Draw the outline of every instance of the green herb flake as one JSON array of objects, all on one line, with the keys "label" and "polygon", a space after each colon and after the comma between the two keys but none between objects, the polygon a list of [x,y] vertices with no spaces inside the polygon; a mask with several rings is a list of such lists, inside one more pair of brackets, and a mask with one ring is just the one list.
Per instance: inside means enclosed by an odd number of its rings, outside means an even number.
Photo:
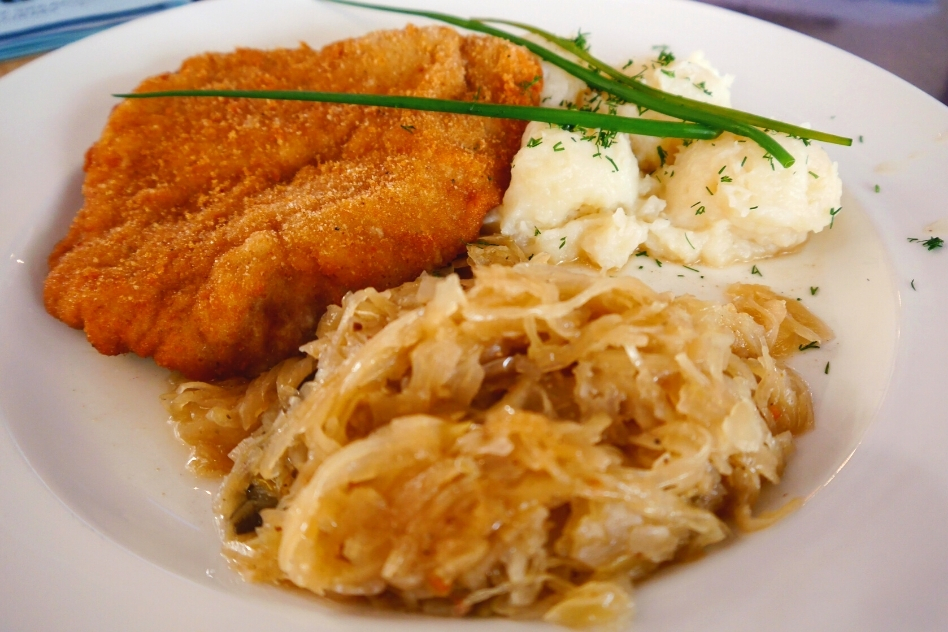
[{"label": "green herb flake", "polygon": [[832,208],[828,211],[831,217],[830,229],[832,229],[835,221],[835,216],[842,210],[842,206],[837,208]]},{"label": "green herb flake", "polygon": [[812,171],[808,171],[809,175],[813,178],[815,179],[819,179],[819,175]]},{"label": "green herb flake", "polygon": [[528,148],[533,148],[538,146],[543,143],[542,142],[542,138],[535,138],[531,137],[528,142],[526,146]]},{"label": "green herb flake", "polygon": [[614,171],[614,172],[618,172],[619,170],[618,166],[612,158],[608,156],[605,156],[608,161],[612,164]]},{"label": "green herb flake", "polygon": [[663,265],[661,261],[657,259],[654,259],[654,260],[658,267],[662,267],[662,265]]},{"label": "green herb flake", "polygon": [[692,249],[696,249],[695,248],[688,237],[687,232],[685,232],[684,235],[687,242]]},{"label": "green herb flake", "polygon": [[541,75],[537,75],[529,82],[525,82],[520,84],[521,89],[524,93],[528,91],[531,87],[538,83],[541,79]]},{"label": "green herb flake", "polygon": [[660,161],[660,167],[664,167],[666,160],[667,154],[663,148],[659,145],[656,150]]},{"label": "green herb flake", "polygon": [[704,214],[706,209],[705,206],[702,205],[696,210],[695,215],[697,215]]},{"label": "green herb flake", "polygon": [[705,187],[709,194],[713,196],[714,194],[710,189],[710,188],[706,186],[707,187]]},{"label": "green herb flake", "polygon": [[878,193],[881,192],[881,188],[879,184],[876,184],[874,187],[874,192]]},{"label": "green herb flake", "polygon": [[644,250],[635,254],[636,257],[648,256],[648,252]]},{"label": "green herb flake", "polygon": [[725,166],[722,166],[717,173],[718,173],[718,175],[722,174],[726,168],[726,164]]},{"label": "green herb flake", "polygon": [[684,268],[690,270],[694,272],[699,273],[700,271],[694,268],[687,266],[685,266],[683,265]]},{"label": "green herb flake", "polygon": [[705,94],[712,97],[712,91],[708,90],[704,81],[702,81],[698,83],[693,83],[694,86],[700,90]]},{"label": "green herb flake", "polygon": [[926,240],[921,240],[917,238],[907,238],[910,243],[918,242],[928,250],[931,251],[944,247],[944,240],[939,237],[933,237]]},{"label": "green herb flake", "polygon": [[660,66],[666,66],[675,61],[675,56],[664,44],[659,46],[653,46],[653,50],[658,50],[660,51],[656,61]]},{"label": "green herb flake", "polygon": [[540,236],[541,234],[541,232],[539,228],[535,226],[535,231],[534,236]]},{"label": "green herb flake", "polygon": [[556,152],[560,152],[565,150],[565,147],[563,147],[562,143],[563,142],[559,141],[553,146],[553,151]]},{"label": "green herb flake", "polygon": [[675,72],[664,69],[661,69],[661,73],[671,78],[675,78]]},{"label": "green herb flake", "polygon": [[830,362],[827,362],[824,369],[824,374],[829,374],[830,368]]},{"label": "green herb flake", "polygon": [[751,274],[753,275],[757,275],[762,277],[762,273],[761,272],[756,265],[753,265],[751,270]]},{"label": "green herb flake", "polygon": [[567,239],[567,237],[565,236],[560,239],[559,249],[561,249],[565,246]]},{"label": "green herb flake", "polygon": [[858,137],[858,141],[859,143],[863,143],[864,141],[863,135],[859,135]]},{"label": "green herb flake", "polygon": [[914,279],[913,278],[910,284],[913,290],[917,291],[914,283]]},{"label": "green herb flake", "polygon": [[812,341],[805,345],[799,345],[798,348],[801,352],[809,349],[820,349],[819,341]]},{"label": "green herb flake", "polygon": [[819,291],[819,287],[817,286],[810,286],[810,293],[815,296],[818,292]]},{"label": "green herb flake", "polygon": [[752,206],[754,207],[749,207],[748,211],[749,210],[755,210],[759,208],[759,206]]},{"label": "green herb flake", "polygon": [[720,182],[725,183],[730,183],[733,181],[731,177],[725,175],[720,178]]},{"label": "green herb flake", "polygon": [[591,33],[585,33],[578,29],[576,36],[571,40],[576,46],[585,51],[589,50],[590,45],[586,37]]},{"label": "green herb flake", "polygon": [[745,164],[747,159],[747,156],[744,156],[740,165],[742,168]]}]

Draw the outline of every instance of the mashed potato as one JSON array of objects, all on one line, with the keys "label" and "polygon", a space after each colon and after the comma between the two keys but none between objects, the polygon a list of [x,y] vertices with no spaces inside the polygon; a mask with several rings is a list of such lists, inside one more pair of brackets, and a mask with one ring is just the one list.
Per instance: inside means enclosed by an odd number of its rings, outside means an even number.
[{"label": "mashed potato", "polygon": [[[726,133],[714,140],[685,143],[680,140],[618,134],[604,141],[593,131],[569,131],[546,124],[532,122],[524,133],[521,149],[513,163],[511,183],[497,212],[501,233],[513,238],[527,254],[547,253],[554,263],[584,259],[604,269],[622,268],[639,248],[671,261],[721,266],[760,259],[793,249],[832,222],[831,210],[839,207],[842,188],[836,166],[821,148],[798,139],[776,134],[775,139],[797,159],[795,165],[785,169],[754,142]],[[680,61],[663,48],[658,56],[624,70],[652,87],[717,105],[729,106],[732,78],[715,70],[700,52]],[[560,69],[545,64],[543,102],[553,107],[582,102],[591,109],[605,109],[602,100]],[[624,116],[670,120],[665,116],[627,103],[609,108]]]},{"label": "mashed potato", "polygon": [[[694,53],[686,59],[678,60],[665,48],[657,58],[648,58],[642,63],[634,63],[624,69],[627,74],[640,77],[642,82],[650,87],[695,100],[725,107],[731,107],[730,87],[734,78],[729,75],[722,76],[713,68],[700,51]],[[682,144],[681,139],[631,135],[632,147],[641,168],[647,174],[658,169],[678,151]],[[674,120],[673,118],[651,110],[641,112],[635,104],[626,104],[617,109],[618,115],[658,120]],[[667,156],[663,160],[658,148]]]},{"label": "mashed potato", "polygon": [[838,206],[841,195],[841,185],[836,166],[822,149],[783,135],[774,136],[796,159],[795,165],[785,169],[754,142],[726,133],[713,141],[696,142],[681,150],[672,169],[675,175],[662,179],[658,194],[666,203],[663,215],[650,225],[646,244],[650,253],[687,263],[700,262],[715,266],[759,259],[792,249],[806,241],[810,232],[819,232],[831,222],[830,209]]},{"label": "mashed potato", "polygon": [[616,136],[607,146],[578,132],[572,132],[544,123],[532,122],[525,129],[521,151],[514,158],[512,180],[504,198],[501,214],[501,232],[512,236],[527,253],[547,252],[555,262],[569,261],[584,256],[603,268],[619,268],[646,238],[648,230],[645,224],[637,220],[634,211],[641,202],[638,196],[640,178],[636,161],[626,135]]}]

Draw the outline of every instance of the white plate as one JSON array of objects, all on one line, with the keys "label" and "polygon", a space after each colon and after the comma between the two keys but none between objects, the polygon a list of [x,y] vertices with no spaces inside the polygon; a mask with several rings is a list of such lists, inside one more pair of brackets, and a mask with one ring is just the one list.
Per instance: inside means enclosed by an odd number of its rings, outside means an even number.
[{"label": "white plate", "polygon": [[[851,148],[828,147],[845,181],[844,211],[835,224],[795,256],[760,264],[764,281],[805,300],[839,335],[838,341],[797,361],[817,395],[818,430],[803,438],[779,494],[806,495],[803,509],[769,530],[734,540],[697,563],[666,571],[638,588],[636,630],[948,630],[948,457],[948,275],[948,250],[929,252],[907,237],[928,237],[924,229],[939,221],[940,236],[948,238],[948,109],[909,85],[859,59],[789,31],[716,8],[670,0],[584,1],[581,12],[572,2],[411,1],[461,15],[493,15],[533,22],[557,32],[591,31],[594,53],[616,62],[664,43],[680,53],[702,48],[716,66],[737,76],[733,100],[740,108],[865,139]],[[222,0],[191,5],[118,27],[45,56],[0,80],[0,412],[5,431],[0,433],[0,630],[189,630],[524,629],[545,626],[504,621],[447,621],[348,609],[275,588],[243,585],[222,563],[209,511],[214,481],[196,480],[182,469],[187,453],[174,439],[158,401],[165,375],[148,360],[101,357],[76,333],[46,315],[41,300],[46,255],[79,208],[82,156],[97,137],[117,93],[202,51],[321,43],[406,23],[403,17],[301,0]],[[727,278],[757,281],[743,268],[708,275],[699,291],[710,291]],[[672,268],[637,270],[655,285],[682,283]]]}]

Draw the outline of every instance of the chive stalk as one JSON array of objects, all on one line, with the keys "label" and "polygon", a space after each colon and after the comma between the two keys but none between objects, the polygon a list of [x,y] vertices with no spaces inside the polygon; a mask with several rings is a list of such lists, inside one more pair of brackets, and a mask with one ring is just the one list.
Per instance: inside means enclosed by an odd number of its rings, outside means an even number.
[{"label": "chive stalk", "polygon": [[323,102],[450,113],[542,122],[558,125],[583,127],[635,134],[692,139],[713,139],[720,133],[716,129],[692,123],[683,122],[650,120],[591,112],[564,110],[530,106],[459,101],[397,95],[387,95],[327,92],[268,90],[172,90],[140,93],[115,94],[116,97],[132,99],[168,97],[206,97],[245,98]]},{"label": "chive stalk", "polygon": [[[774,138],[754,125],[765,125],[767,129],[776,129],[775,124],[783,129],[793,129],[795,137],[812,138],[847,145],[851,144],[851,139],[825,134],[752,115],[672,95],[644,86],[596,59],[575,43],[533,27],[527,29],[559,45],[566,44],[565,49],[592,65],[595,70],[583,67],[538,44],[489,25],[486,20],[467,19],[438,12],[385,6],[346,0],[323,0],[332,3],[428,18],[470,30],[495,36],[525,47],[539,57],[561,68],[570,74],[584,81],[589,86],[609,93],[625,101],[680,119],[690,121],[750,138],[760,145],[786,168],[793,165],[795,160]],[[489,20],[523,28],[527,25],[507,21]],[[758,123],[744,122],[749,115]],[[601,72],[608,72],[613,78],[604,77]]]},{"label": "chive stalk", "polygon": [[852,146],[852,139],[794,125],[726,107],[712,104],[669,93],[653,88],[618,70],[592,55],[585,49],[579,46],[572,40],[560,37],[534,26],[514,21],[491,18],[481,18],[477,21],[503,24],[516,27],[534,34],[578,57],[595,69],[609,76],[614,80],[631,88],[670,102],[704,111],[708,113],[731,118],[749,125],[784,133],[793,136],[847,146]]}]

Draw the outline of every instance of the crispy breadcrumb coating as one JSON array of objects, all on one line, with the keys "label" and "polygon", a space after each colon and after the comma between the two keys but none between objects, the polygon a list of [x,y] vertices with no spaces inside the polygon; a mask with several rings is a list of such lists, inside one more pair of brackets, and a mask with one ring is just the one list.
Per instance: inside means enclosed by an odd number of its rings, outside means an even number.
[{"label": "crispy breadcrumb coating", "polygon": [[[105,355],[133,352],[198,380],[255,374],[294,352],[311,335],[322,312],[349,291],[369,286],[381,289],[397,285],[453,259],[477,234],[485,213],[501,201],[523,128],[523,122],[333,104],[209,98],[128,100],[115,107],[101,138],[85,155],[84,203],[67,234],[50,255],[44,298],[49,313],[75,328],[83,328],[90,342]],[[186,60],[179,71],[150,78],[138,87],[140,92],[177,89],[293,89],[393,94],[525,104],[538,102],[540,66],[528,52],[493,38],[464,37],[446,27],[409,28],[372,34],[314,50],[304,45],[292,50],[240,50],[227,54],[204,54]]]}]

